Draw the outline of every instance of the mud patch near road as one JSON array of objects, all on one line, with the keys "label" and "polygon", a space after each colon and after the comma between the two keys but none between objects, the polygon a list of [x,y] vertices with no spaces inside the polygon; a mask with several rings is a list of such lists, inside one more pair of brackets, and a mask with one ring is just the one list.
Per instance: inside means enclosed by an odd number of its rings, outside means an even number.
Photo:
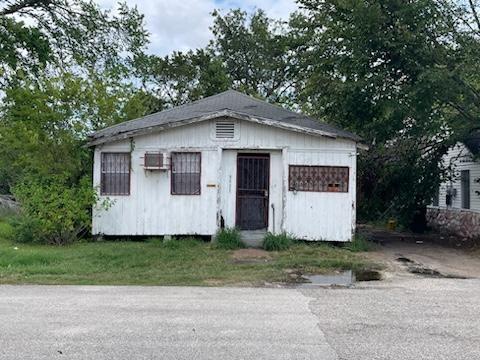
[{"label": "mud patch near road", "polygon": [[414,262],[410,259],[402,256],[403,257],[399,257],[396,259],[398,262],[407,263],[412,263]]},{"label": "mud patch near road", "polygon": [[410,273],[421,276],[433,278],[439,278],[460,279],[467,279],[467,277],[451,274],[446,274],[434,269],[429,268],[404,256],[401,256],[396,259],[397,261],[407,265],[407,269]]}]

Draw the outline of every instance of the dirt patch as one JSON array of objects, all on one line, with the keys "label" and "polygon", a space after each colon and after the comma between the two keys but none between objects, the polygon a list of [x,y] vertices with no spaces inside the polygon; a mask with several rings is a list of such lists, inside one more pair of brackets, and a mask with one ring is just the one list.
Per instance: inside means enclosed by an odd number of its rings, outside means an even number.
[{"label": "dirt patch", "polygon": [[480,250],[479,252],[439,245],[427,241],[423,242],[417,238],[409,238],[410,234],[405,234],[397,232],[390,232],[383,230],[374,233],[379,244],[373,251],[364,253],[365,258],[383,265],[385,269],[383,273],[386,280],[396,277],[409,277],[413,276],[436,277],[459,278],[480,278]]},{"label": "dirt patch", "polygon": [[272,260],[272,256],[266,251],[258,249],[248,248],[246,249],[242,249],[236,250],[232,253],[231,258],[233,263],[263,263]]},{"label": "dirt patch", "polygon": [[407,265],[407,269],[409,273],[426,277],[439,278],[467,279],[467,277],[451,274],[446,274],[434,269],[425,266],[406,257],[402,256],[396,259],[397,261]]},{"label": "dirt patch", "polygon": [[396,242],[412,243],[421,244],[425,243],[438,245],[440,246],[466,250],[470,252],[474,251],[480,247],[480,241],[477,239],[466,239],[453,235],[444,233],[430,232],[421,234],[404,231],[394,231],[366,224],[362,224],[357,226],[357,232],[365,237],[370,241],[381,244]]}]

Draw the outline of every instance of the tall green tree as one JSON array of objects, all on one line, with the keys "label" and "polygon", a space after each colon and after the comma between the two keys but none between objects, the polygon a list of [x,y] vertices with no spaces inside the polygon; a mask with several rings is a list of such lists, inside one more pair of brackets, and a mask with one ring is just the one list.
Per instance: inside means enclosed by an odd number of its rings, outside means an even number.
[{"label": "tall green tree", "polygon": [[366,198],[362,203],[363,216],[370,218],[389,213],[400,216],[405,223],[411,222],[414,212],[429,203],[442,174],[437,164],[449,145],[479,125],[478,88],[478,66],[479,47],[478,24],[470,11],[476,7],[432,0],[368,0],[364,1],[344,0],[301,0],[304,12],[293,17],[290,24],[295,30],[299,46],[297,51],[301,55],[302,81],[303,87],[300,97],[305,109],[328,121],[350,129],[363,136],[372,149],[360,158],[361,189]]},{"label": "tall green tree", "polygon": [[263,10],[258,10],[251,15],[239,9],[234,9],[225,14],[218,11],[213,12],[214,23],[211,29],[214,37],[210,45],[212,50],[224,65],[234,87],[240,91],[264,98],[273,102],[286,102],[295,93],[297,64],[295,55],[292,50],[292,41],[290,29],[285,22],[268,18]]},{"label": "tall green tree", "polygon": [[152,112],[164,108],[178,105],[204,97],[232,88],[274,102],[280,102],[293,105],[296,92],[298,64],[297,58],[294,53],[293,38],[287,24],[267,17],[263,11],[259,10],[250,15],[238,8],[225,13],[217,11],[213,12],[212,40],[206,48],[185,52],[176,52],[165,57],[152,55],[144,57],[140,63],[138,76],[143,79],[143,89],[157,99],[157,106],[152,107]]},{"label": "tall green tree", "polygon": [[177,106],[204,97],[209,96],[228,89],[231,83],[225,68],[220,60],[207,50],[200,49],[195,51],[181,52],[177,52],[165,57],[159,57],[155,55],[145,56],[139,68],[139,76],[142,80],[145,91],[157,99],[156,104],[152,103],[151,112],[162,110],[167,107]]},{"label": "tall green tree", "polygon": [[134,8],[129,8],[124,2],[118,5],[118,15],[114,15],[108,10],[102,10],[94,1],[88,0],[0,0],[0,84],[6,86],[7,82],[18,81],[31,74],[33,80],[40,70],[51,64],[50,72],[73,70],[95,69],[100,72],[110,71],[115,72],[129,68],[141,56],[148,39],[148,35],[143,26],[143,16]]}]

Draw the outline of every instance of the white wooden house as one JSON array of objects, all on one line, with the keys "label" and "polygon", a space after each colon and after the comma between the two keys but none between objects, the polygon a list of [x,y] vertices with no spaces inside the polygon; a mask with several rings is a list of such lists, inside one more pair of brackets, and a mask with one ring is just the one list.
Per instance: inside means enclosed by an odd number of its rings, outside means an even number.
[{"label": "white wooden house", "polygon": [[214,235],[220,227],[237,227],[243,230],[257,230],[278,233],[284,231],[304,240],[350,241],[355,230],[356,192],[356,165],[357,149],[362,146],[356,135],[302,115],[231,90],[201,100],[107,128],[92,134],[88,145],[94,147],[94,186],[98,188],[101,198],[108,197],[114,204],[106,211],[95,206],[93,212],[93,233],[107,235]]},{"label": "white wooden house", "polygon": [[432,226],[439,230],[449,232],[464,238],[476,239],[480,239],[480,160],[477,158],[480,153],[480,130],[472,132],[463,142],[458,142],[455,146],[451,147],[443,159],[443,166],[447,168],[449,173],[448,179],[440,185],[431,206],[427,210],[427,218]]}]

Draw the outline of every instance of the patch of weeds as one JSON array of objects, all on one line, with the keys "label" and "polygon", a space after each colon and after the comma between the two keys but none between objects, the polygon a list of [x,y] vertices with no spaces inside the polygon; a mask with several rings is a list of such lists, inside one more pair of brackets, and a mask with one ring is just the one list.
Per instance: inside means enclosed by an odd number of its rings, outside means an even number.
[{"label": "patch of weeds", "polygon": [[234,249],[245,248],[245,244],[241,240],[240,233],[238,229],[234,228],[225,228],[219,230],[216,235],[216,247],[222,249],[232,250]]},{"label": "patch of weeds", "polygon": [[365,236],[357,234],[354,238],[353,241],[345,245],[345,249],[349,250],[353,252],[366,252],[372,250],[373,246],[371,242],[367,240]]},{"label": "patch of weeds", "polygon": [[264,239],[262,246],[265,250],[270,251],[280,251],[287,250],[291,246],[295,239],[287,233],[283,232],[279,234],[275,234],[268,232]]},{"label": "patch of weeds", "polygon": [[160,237],[150,237],[146,239],[146,242],[153,245],[159,245],[157,246],[163,245],[163,239]]},{"label": "patch of weeds", "polygon": [[9,218],[0,218],[0,239],[6,239],[10,240],[13,239],[13,228],[11,224],[13,217]]}]

